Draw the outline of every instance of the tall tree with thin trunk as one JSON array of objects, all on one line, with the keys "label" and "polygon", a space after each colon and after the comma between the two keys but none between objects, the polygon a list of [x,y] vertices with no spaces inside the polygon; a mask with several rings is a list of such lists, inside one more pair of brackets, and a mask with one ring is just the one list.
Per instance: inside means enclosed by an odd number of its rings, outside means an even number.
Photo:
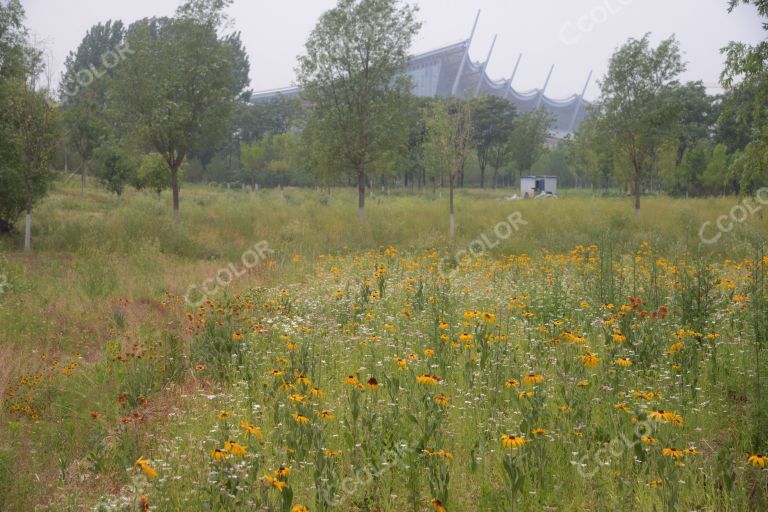
[{"label": "tall tree with thin trunk", "polygon": [[472,98],[473,143],[480,169],[480,187],[485,188],[485,174],[486,168],[490,163],[494,170],[494,189],[497,170],[503,163],[503,157],[508,155],[508,151],[504,151],[508,146],[508,142],[515,128],[516,108],[512,102],[497,96],[488,95]]},{"label": "tall tree with thin trunk", "polygon": [[[324,13],[306,43],[306,54],[300,57],[298,75],[304,98],[311,105],[312,111],[308,134],[312,136],[309,147],[324,154],[335,154],[335,174],[352,171],[358,190],[358,214],[360,221],[364,220],[366,182],[372,165],[391,149],[402,145],[407,134],[395,129],[399,124],[395,119],[403,115],[407,103],[403,99],[410,91],[410,81],[404,71],[407,64],[408,49],[421,24],[415,20],[416,7],[401,4],[398,0],[339,0],[336,7]],[[312,161],[330,163],[328,158],[320,157]],[[327,177],[328,169],[321,169],[321,173]]]},{"label": "tall tree with thin trunk", "polygon": [[659,152],[663,145],[674,138],[679,118],[679,106],[675,100],[675,92],[679,85],[677,78],[685,69],[678,43],[674,37],[664,40],[655,48],[651,47],[648,33],[641,39],[630,39],[614,53],[610,60],[607,73],[600,83],[601,95],[593,111],[598,117],[603,135],[610,139],[623,157],[631,166],[630,188],[634,197],[634,205],[636,216],[640,214],[640,198],[646,178],[650,175]]},{"label": "tall tree with thin trunk", "polygon": [[217,32],[225,18],[223,10],[232,0],[189,0],[178,9],[174,18],[148,19],[142,20],[129,27],[127,40],[134,55],[118,66],[114,82],[114,105],[130,129],[164,158],[170,173],[174,220],[178,222],[180,186],[179,171],[189,152],[213,132],[227,130],[235,98],[241,93],[237,89],[238,80],[234,63],[233,49]]},{"label": "tall tree with thin trunk", "polygon": [[446,177],[449,185],[449,232],[451,241],[455,236],[455,224],[454,191],[457,184],[457,178],[462,170],[471,149],[472,137],[472,126],[471,103],[453,98],[438,100],[432,104],[426,119],[425,165],[433,178]]},{"label": "tall tree with thin trunk", "polygon": [[54,106],[47,90],[38,88],[37,81],[44,71],[41,52],[30,45],[23,24],[24,12],[19,1],[13,0],[6,5],[0,3],[0,231],[10,230],[20,214],[25,212],[24,251],[31,250],[31,224],[33,207],[47,192],[54,175],[50,169],[50,161],[59,138],[58,127],[58,109]]}]

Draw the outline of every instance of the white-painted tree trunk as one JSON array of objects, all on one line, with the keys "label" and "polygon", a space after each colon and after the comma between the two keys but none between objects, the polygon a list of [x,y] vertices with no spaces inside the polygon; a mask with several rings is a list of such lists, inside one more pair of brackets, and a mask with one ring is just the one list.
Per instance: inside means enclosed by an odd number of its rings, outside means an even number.
[{"label": "white-painted tree trunk", "polygon": [[455,232],[455,218],[454,213],[450,213],[450,221],[449,219],[450,225],[450,238],[452,242],[454,240]]},{"label": "white-painted tree trunk", "polygon": [[25,226],[24,249],[25,252],[29,252],[31,249],[31,212],[27,211],[25,218]]}]

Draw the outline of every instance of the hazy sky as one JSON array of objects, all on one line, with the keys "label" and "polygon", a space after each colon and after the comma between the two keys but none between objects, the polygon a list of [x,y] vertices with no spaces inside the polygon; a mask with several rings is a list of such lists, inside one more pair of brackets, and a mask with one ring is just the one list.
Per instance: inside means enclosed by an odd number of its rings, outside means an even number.
[{"label": "hazy sky", "polygon": [[[612,51],[629,37],[639,37],[651,31],[654,43],[675,33],[689,65],[684,80],[702,80],[715,92],[723,60],[718,50],[732,40],[756,42],[763,38],[760,19],[753,7],[744,5],[728,15],[727,0],[418,0],[423,27],[411,49],[416,53],[468,38],[477,9],[482,11],[470,53],[473,60],[484,60],[495,33],[499,36],[487,71],[494,79],[509,78],[519,53],[524,55],[513,85],[520,91],[543,86],[550,65],[555,64],[555,69],[547,91],[548,96],[559,98],[580,92],[589,71],[594,70],[594,78],[603,77]],[[295,77],[296,56],[303,52],[303,44],[321,13],[334,5],[336,0],[235,0],[229,12],[234,21],[234,29],[240,30],[251,60],[251,87],[256,91],[291,85]],[[76,48],[90,25],[110,19],[121,19],[127,24],[143,17],[172,15],[180,0],[21,0],[27,12],[27,24],[38,41],[48,48],[56,81],[67,53]],[[585,96],[591,100],[598,94],[598,87],[593,79]]]}]

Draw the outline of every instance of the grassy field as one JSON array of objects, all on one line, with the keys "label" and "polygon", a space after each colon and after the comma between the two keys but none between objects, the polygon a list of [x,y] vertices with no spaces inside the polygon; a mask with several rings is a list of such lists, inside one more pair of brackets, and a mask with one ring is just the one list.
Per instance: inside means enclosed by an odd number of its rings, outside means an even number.
[{"label": "grassy field", "polygon": [[456,241],[449,242],[446,196],[378,192],[368,199],[366,224],[359,225],[352,191],[272,190],[251,193],[190,186],[182,191],[181,224],[172,224],[169,197],[131,191],[120,200],[98,189],[61,184],[34,213],[33,253],[21,254],[19,237],[0,239],[0,510],[362,510],[768,510],[768,410],[765,351],[768,334],[768,218],[754,203],[714,244],[701,243],[700,228],[708,220],[707,238],[716,235],[715,221],[741,203],[739,198],[681,200],[647,196],[636,219],[628,197],[596,197],[585,191],[565,192],[559,201],[503,201],[510,191],[458,191]]}]

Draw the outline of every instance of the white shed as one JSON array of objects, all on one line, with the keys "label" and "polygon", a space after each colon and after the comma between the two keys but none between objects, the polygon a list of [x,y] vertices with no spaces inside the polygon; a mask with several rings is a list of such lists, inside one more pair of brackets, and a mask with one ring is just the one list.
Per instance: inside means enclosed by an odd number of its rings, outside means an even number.
[{"label": "white shed", "polygon": [[521,176],[521,196],[525,199],[530,199],[542,195],[556,195],[558,178],[555,176]]}]

